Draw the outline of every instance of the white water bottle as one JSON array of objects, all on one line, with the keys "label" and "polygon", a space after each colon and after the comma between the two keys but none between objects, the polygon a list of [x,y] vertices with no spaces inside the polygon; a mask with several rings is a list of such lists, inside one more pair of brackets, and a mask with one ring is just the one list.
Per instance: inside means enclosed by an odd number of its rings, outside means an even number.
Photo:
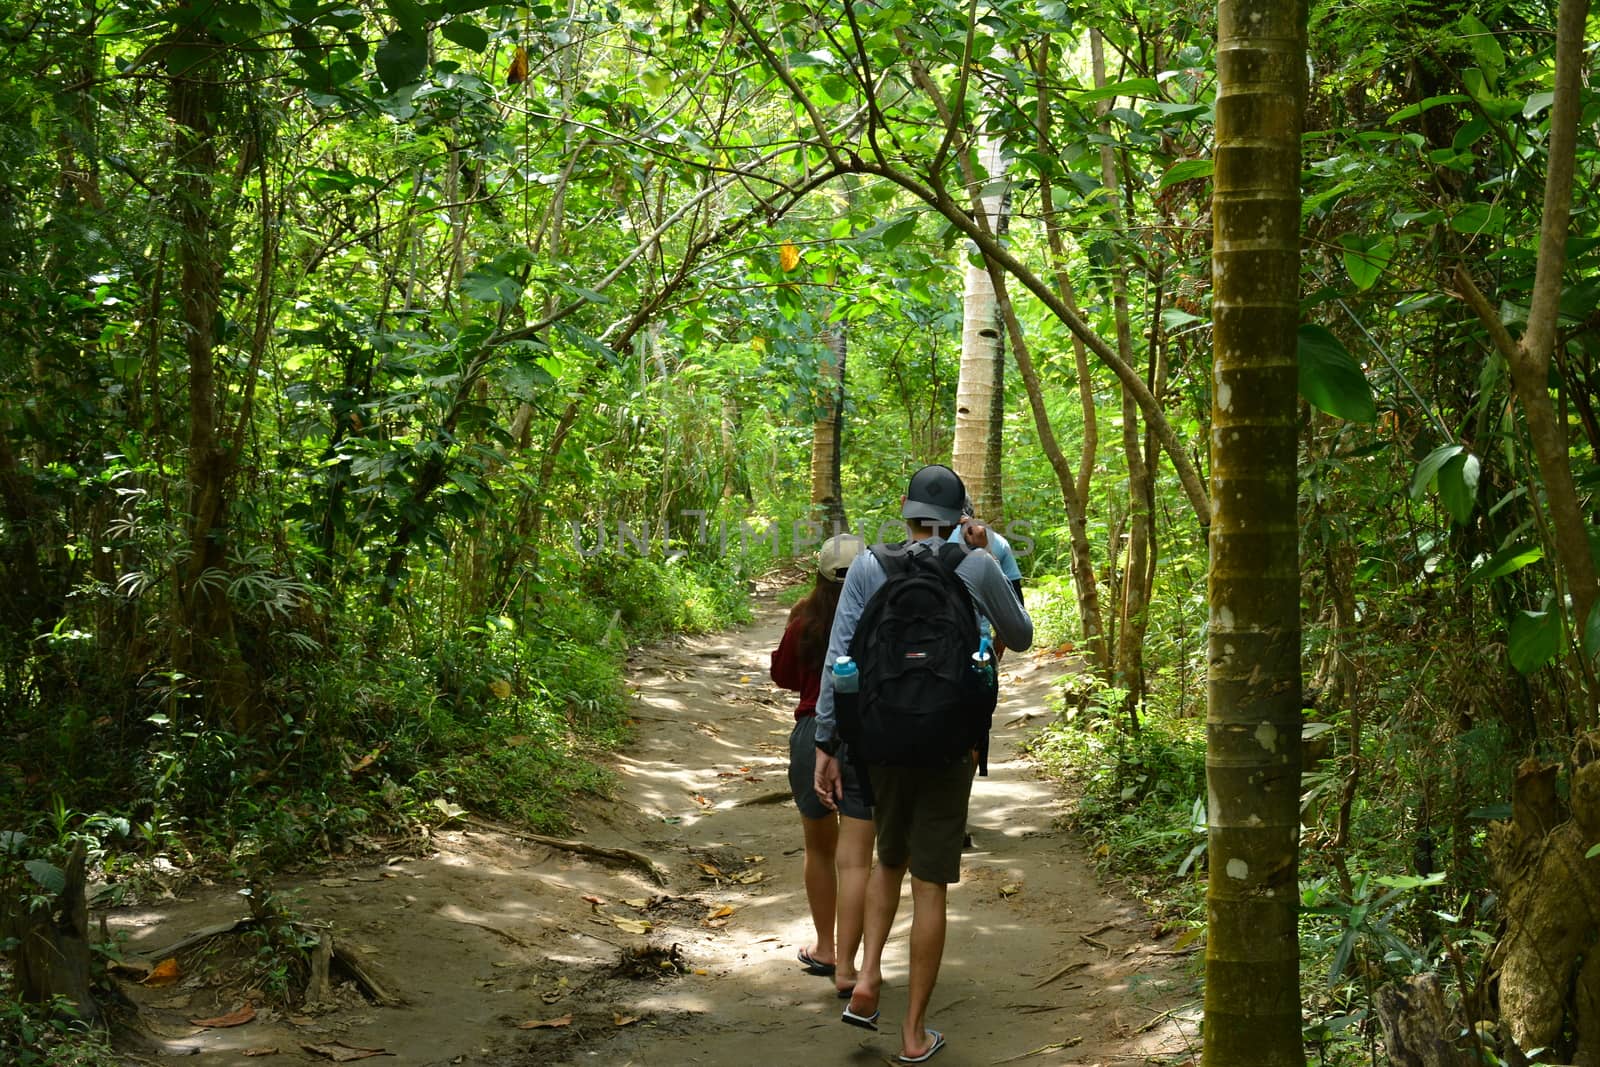
[{"label": "white water bottle", "polygon": [[838,656],[832,667],[835,691],[841,693],[855,693],[859,691],[860,680],[858,666],[849,655]]}]

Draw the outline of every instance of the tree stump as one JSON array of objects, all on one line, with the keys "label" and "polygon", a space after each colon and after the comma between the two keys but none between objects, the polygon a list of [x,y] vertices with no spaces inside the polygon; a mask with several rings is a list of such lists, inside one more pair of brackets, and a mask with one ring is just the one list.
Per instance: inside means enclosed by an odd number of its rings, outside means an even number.
[{"label": "tree stump", "polygon": [[1554,767],[1528,760],[1519,767],[1513,794],[1513,818],[1490,826],[1488,850],[1492,871],[1502,894],[1506,929],[1493,957],[1499,971],[1499,1006],[1504,1025],[1521,1049],[1545,1048],[1554,1059],[1589,1067],[1600,1067],[1600,900],[1600,859],[1585,859],[1585,854],[1600,838],[1600,764],[1592,738],[1577,746],[1583,763],[1573,771],[1570,810],[1554,791]]},{"label": "tree stump", "polygon": [[64,883],[50,908],[31,909],[22,892],[10,892],[0,899],[0,938],[17,938],[15,976],[19,996],[24,1002],[46,1004],[59,995],[73,1002],[81,1018],[98,1027],[103,1025],[102,1013],[92,991],[86,890],[87,870],[86,848],[81,842],[73,849],[63,871]]},{"label": "tree stump", "polygon": [[1447,1006],[1436,974],[1422,974],[1378,990],[1374,1001],[1391,1062],[1396,1067],[1466,1067],[1473,1060],[1454,1044],[1462,1026]]}]

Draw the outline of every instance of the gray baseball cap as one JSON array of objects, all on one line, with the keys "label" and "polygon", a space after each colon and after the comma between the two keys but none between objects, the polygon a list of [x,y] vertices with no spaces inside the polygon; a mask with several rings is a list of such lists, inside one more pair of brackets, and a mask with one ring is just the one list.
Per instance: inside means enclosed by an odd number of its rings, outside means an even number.
[{"label": "gray baseball cap", "polygon": [[921,520],[951,527],[959,524],[962,514],[961,508],[966,495],[963,483],[953,470],[943,465],[934,464],[923,467],[913,474],[908,487],[902,509],[902,518]]}]

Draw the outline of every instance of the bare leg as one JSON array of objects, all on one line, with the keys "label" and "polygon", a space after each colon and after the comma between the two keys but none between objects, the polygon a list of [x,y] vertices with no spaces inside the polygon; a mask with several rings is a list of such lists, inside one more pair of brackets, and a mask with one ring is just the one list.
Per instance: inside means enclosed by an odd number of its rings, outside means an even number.
[{"label": "bare leg", "polygon": [[835,865],[839,831],[839,817],[830,813],[819,819],[802,818],[804,833],[803,879],[809,907],[816,934],[815,945],[807,951],[820,963],[833,963],[835,959],[835,923],[838,887]]},{"label": "bare leg", "polygon": [[907,866],[887,867],[880,862],[868,875],[863,930],[863,959],[850,1005],[851,1012],[858,1015],[870,1015],[877,1010],[882,977],[881,958],[897,911],[902,883],[907,870]]},{"label": "bare leg", "polygon": [[912,875],[913,914],[910,937],[910,956],[907,1009],[902,1025],[902,1054],[914,1057],[926,1053],[933,1042],[925,1030],[926,1013],[939,972],[946,936],[947,886],[942,883],[926,882]]},{"label": "bare leg", "polygon": [[839,832],[836,862],[838,880],[836,962],[835,984],[838,989],[848,989],[855,984],[857,971],[854,959],[862,938],[866,893],[874,840],[874,824],[869,820],[841,817],[839,821]]}]

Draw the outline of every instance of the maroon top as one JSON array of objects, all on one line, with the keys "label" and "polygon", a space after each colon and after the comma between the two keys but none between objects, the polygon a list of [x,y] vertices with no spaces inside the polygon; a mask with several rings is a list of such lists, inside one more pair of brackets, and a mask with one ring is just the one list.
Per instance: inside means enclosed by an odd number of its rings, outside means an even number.
[{"label": "maroon top", "polygon": [[771,655],[770,675],[773,682],[783,688],[800,692],[800,700],[793,714],[797,720],[814,715],[821,685],[821,664],[807,665],[799,661],[799,624],[791,623],[786,629],[778,647]]}]

